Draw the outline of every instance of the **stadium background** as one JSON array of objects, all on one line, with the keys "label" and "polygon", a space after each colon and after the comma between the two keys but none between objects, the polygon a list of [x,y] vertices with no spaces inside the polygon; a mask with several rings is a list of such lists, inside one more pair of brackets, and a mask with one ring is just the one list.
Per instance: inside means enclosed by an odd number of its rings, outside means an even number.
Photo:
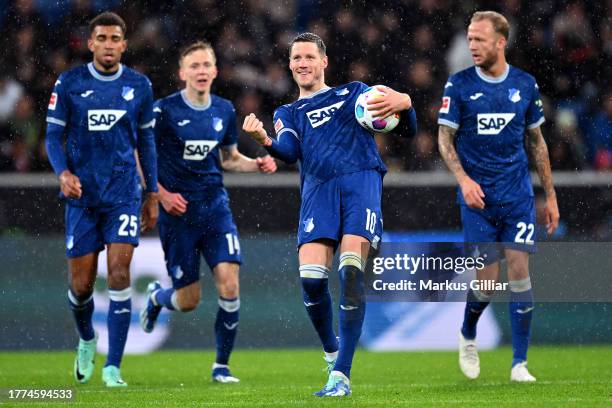
[{"label": "stadium background", "polygon": [[[240,119],[250,111],[269,119],[275,106],[295,100],[296,92],[287,68],[287,44],[296,31],[311,30],[322,36],[328,45],[330,64],[326,78],[330,85],[353,80],[385,84],[410,93],[417,110],[420,132],[411,141],[389,136],[376,137],[389,170],[383,204],[386,230],[405,236],[426,232],[428,237],[457,236],[460,228],[453,181],[444,168],[436,149],[436,113],[446,76],[472,63],[464,39],[468,16],[476,9],[493,8],[507,15],[513,27],[508,61],[536,76],[544,98],[547,121],[543,129],[549,145],[563,221],[561,231],[554,239],[566,241],[610,241],[612,233],[612,89],[610,85],[612,42],[610,1],[553,1],[459,2],[435,0],[370,2],[276,1],[79,1],[0,0],[0,67],[0,257],[2,264],[0,278],[0,349],[66,349],[74,347],[74,329],[65,303],[66,279],[63,237],[63,210],[44,150],[44,118],[50,90],[60,72],[91,59],[86,47],[87,22],[101,10],[111,9],[120,13],[128,24],[129,47],[123,62],[150,76],[157,98],[177,90],[176,63],[179,46],[201,37],[212,42],[217,52],[219,74],[212,91],[234,101]],[[243,312],[238,347],[312,346],[318,344],[302,307],[298,284],[294,234],[299,198],[295,168],[282,167],[281,173],[270,177],[237,175],[226,176],[245,258],[242,279]],[[534,343],[611,343],[612,335],[608,304],[540,304],[534,326]],[[163,340],[164,348],[212,347],[211,331],[215,298],[210,279],[206,279],[203,305],[193,314],[174,316],[167,326],[180,335]],[[134,287],[142,295],[146,281],[164,269],[159,260],[156,265],[134,264]],[[504,305],[494,305],[502,344],[510,341]],[[238,148],[249,155],[264,154],[242,134]],[[153,246],[148,254],[161,255],[161,248]],[[153,234],[147,244],[158,245]],[[97,285],[103,295],[104,280]],[[446,334],[455,341],[456,331]]]}]

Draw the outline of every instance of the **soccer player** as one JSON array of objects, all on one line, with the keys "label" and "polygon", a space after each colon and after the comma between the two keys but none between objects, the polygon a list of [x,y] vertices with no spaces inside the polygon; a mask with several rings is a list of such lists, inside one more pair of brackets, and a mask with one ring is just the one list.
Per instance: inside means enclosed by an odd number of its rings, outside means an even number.
[{"label": "soccer player", "polygon": [[[544,120],[541,101],[537,84],[532,76],[506,62],[505,53],[509,31],[507,19],[495,11],[474,12],[468,30],[467,38],[475,66],[452,75],[446,84],[441,108],[439,112],[439,148],[444,161],[457,179],[460,189],[458,196],[464,232],[464,240],[468,243],[500,242],[504,253],[488,253],[488,265],[477,271],[477,279],[498,279],[500,269],[499,257],[504,254],[507,261],[510,292],[509,308],[512,331],[513,356],[511,374],[511,381],[526,382],[536,381],[527,368],[527,351],[534,305],[528,266],[529,254],[535,252],[535,214],[533,188],[531,184],[525,145],[534,157],[536,168],[546,195],[545,211],[549,234],[554,233],[559,221],[559,213],[552,179],[547,147],[540,128]],[[461,369],[468,378],[474,379],[478,377],[480,369],[476,345],[476,327],[478,319],[490,301],[491,293],[469,290],[463,325],[460,333],[459,360]]]},{"label": "soccer player", "polygon": [[[289,67],[299,88],[299,99],[293,103],[279,107],[274,114],[275,139],[269,137],[260,120],[252,113],[244,119],[243,129],[274,156],[288,163],[300,162],[302,199],[298,232],[299,268],[306,310],[322,342],[329,373],[328,383],[315,396],[350,396],[350,374],[353,357],[361,332],[365,312],[363,268],[371,245],[376,247],[382,235],[381,197],[383,177],[386,169],[377,150],[373,135],[360,126],[354,116],[356,98],[368,88],[364,83],[354,82],[332,88],[326,85],[324,74],[328,61],[324,42],[316,34],[304,33],[294,38],[290,46]],[[368,106],[377,116],[384,117],[401,112],[401,130],[409,135],[416,133],[416,116],[409,96],[381,86],[384,96]],[[328,288],[328,277],[334,254],[339,245],[340,252],[339,274],[341,285],[339,317],[339,340],[333,329],[332,301]]]},{"label": "soccer player", "polygon": [[229,206],[228,194],[223,185],[222,171],[274,173],[277,163],[268,155],[262,158],[249,159],[237,150],[237,130],[235,110],[231,102],[211,93],[211,86],[217,74],[215,53],[210,44],[198,41],[186,47],[179,57],[179,77],[186,84],[183,90],[159,100],[155,103],[156,121],[155,132],[158,156],[160,200],[161,204],[159,228],[168,273],[172,281],[172,288],[162,288],[159,282],[149,283],[147,307],[140,314],[141,326],[145,332],[152,332],[162,307],[175,311],[188,312],[194,310],[200,301],[201,289],[199,280],[200,256],[204,257],[214,276],[218,293],[218,309],[214,328],[217,347],[216,360],[212,367],[212,379],[223,384],[240,381],[230,373],[228,363],[234,344],[239,318],[239,267],[241,260],[238,235]]},{"label": "soccer player", "polygon": [[[136,149],[146,184],[145,199],[142,209],[142,229],[147,230],[155,225],[158,212],[155,196],[157,191],[157,171],[154,139],[153,96],[150,81],[144,76],[122,65],[119,60],[126,49],[126,25],[120,16],[106,11],[94,18],[89,25],[90,35],[88,46],[93,55],[93,61],[62,73],[56,83],[48,105],[46,143],[49,159],[60,181],[61,195],[65,199],[66,243],[70,277],[68,298],[80,338],[74,365],[74,376],[78,382],[85,383],[92,377],[97,338],[92,326],[93,302],[93,290],[97,272],[98,253],[106,247],[108,262],[108,282],[110,305],[108,314],[109,350],[102,377],[107,387],[124,387],[128,384],[122,380],[119,369],[130,324],[131,310],[131,294],[129,268],[134,248],[138,244],[140,228],[141,189],[135,154]],[[65,136],[65,148],[62,142]]]}]

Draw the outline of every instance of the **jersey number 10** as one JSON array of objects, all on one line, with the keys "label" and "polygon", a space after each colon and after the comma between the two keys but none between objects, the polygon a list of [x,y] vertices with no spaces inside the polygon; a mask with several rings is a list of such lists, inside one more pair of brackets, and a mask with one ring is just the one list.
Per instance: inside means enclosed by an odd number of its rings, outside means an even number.
[{"label": "jersey number 10", "polygon": [[377,216],[376,218],[376,213],[368,208],[366,208],[366,227],[365,225],[366,230],[370,232],[372,234],[374,234],[376,226]]}]

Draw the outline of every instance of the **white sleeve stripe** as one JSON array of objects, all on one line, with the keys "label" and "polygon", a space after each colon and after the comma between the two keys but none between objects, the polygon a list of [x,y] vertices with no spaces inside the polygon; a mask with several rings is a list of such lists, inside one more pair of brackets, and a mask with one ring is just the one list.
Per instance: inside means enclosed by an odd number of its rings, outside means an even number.
[{"label": "white sleeve stripe", "polygon": [[66,126],[66,122],[52,117],[47,117],[46,120],[46,122],[55,124],[61,126],[65,127]]},{"label": "white sleeve stripe", "polygon": [[225,150],[230,150],[235,147],[237,147],[237,143],[232,143],[230,144],[224,145],[220,145],[221,148]]},{"label": "white sleeve stripe", "polygon": [[157,120],[153,119],[152,120],[146,123],[139,126],[140,129],[145,129],[149,128],[154,127],[155,123],[155,121]]},{"label": "white sleeve stripe", "polygon": [[297,133],[297,132],[292,129],[288,128],[283,128],[285,129],[281,129],[278,133],[277,136],[280,140],[280,137],[283,133],[288,132],[294,135],[299,142],[300,140],[300,139]]},{"label": "white sleeve stripe", "polygon": [[543,123],[545,122],[545,118],[543,117],[542,116],[539,120],[534,123],[527,126],[528,129],[533,129],[538,127]]},{"label": "white sleeve stripe", "polygon": [[444,125],[450,127],[454,129],[459,129],[460,125],[454,122],[444,119],[438,119],[438,124],[440,125]]}]

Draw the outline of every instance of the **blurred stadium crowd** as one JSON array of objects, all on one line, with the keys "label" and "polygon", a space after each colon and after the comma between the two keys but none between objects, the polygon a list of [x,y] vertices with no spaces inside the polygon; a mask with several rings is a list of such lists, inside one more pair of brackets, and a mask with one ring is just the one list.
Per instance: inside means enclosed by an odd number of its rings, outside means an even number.
[{"label": "blurred stadium crowd", "polygon": [[[326,40],[330,62],[325,81],[331,85],[357,80],[372,84],[381,83],[409,93],[417,110],[419,125],[419,134],[410,140],[387,136],[377,138],[390,171],[443,169],[436,147],[437,128],[436,118],[444,83],[448,75],[471,65],[465,34],[470,14],[477,9],[494,9],[509,17],[512,29],[508,58],[510,63],[529,72],[537,78],[544,99],[546,118],[544,133],[548,140],[553,170],[612,169],[612,1],[507,0],[503,2],[434,0],[387,0],[382,2],[303,0],[159,0],[155,1],[85,0],[0,0],[0,171],[50,171],[44,147],[45,114],[50,91],[59,73],[92,58],[87,48],[88,21],[98,13],[110,9],[118,12],[127,22],[129,46],[123,62],[150,76],[157,98],[178,90],[177,57],[180,46],[197,39],[211,41],[217,52],[219,74],[212,91],[233,101],[240,121],[250,111],[268,119],[268,129],[273,130],[270,121],[274,108],[296,98],[297,89],[293,84],[288,67],[287,45],[295,33],[306,30],[315,32]],[[244,134],[240,136],[240,149],[251,156],[262,152]]]}]

